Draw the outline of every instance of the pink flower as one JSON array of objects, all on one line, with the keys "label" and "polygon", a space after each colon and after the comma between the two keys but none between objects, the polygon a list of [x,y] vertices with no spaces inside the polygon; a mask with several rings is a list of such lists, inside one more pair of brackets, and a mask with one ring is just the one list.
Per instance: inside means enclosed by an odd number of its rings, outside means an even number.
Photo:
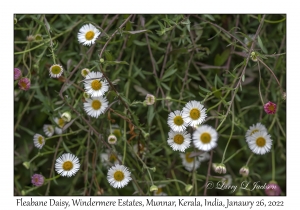
[{"label": "pink flower", "polygon": [[29,89],[30,87],[30,80],[28,78],[24,77],[20,79],[18,83],[20,89],[25,90],[25,91]]},{"label": "pink flower", "polygon": [[279,196],[281,192],[281,190],[278,184],[277,184],[273,182],[269,182],[265,189],[265,191],[266,195],[271,196]]},{"label": "pink flower", "polygon": [[18,80],[21,76],[22,74],[20,69],[16,68],[14,68],[14,80]]},{"label": "pink flower", "polygon": [[44,182],[44,177],[42,175],[38,174],[34,174],[32,177],[32,180],[31,181],[33,185],[38,186],[42,186]]},{"label": "pink flower", "polygon": [[267,114],[275,114],[277,106],[276,104],[269,101],[269,102],[264,105],[264,109]]}]

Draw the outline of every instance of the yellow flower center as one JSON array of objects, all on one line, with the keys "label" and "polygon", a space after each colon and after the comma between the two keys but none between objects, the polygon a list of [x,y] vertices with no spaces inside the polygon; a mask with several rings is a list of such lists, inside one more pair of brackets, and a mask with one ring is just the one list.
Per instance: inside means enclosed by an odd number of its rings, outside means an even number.
[{"label": "yellow flower center", "polygon": [[211,135],[209,133],[203,132],[205,133],[202,133],[200,137],[200,141],[204,144],[206,144],[210,143],[211,139]]},{"label": "yellow flower center", "polygon": [[256,129],[254,130],[249,134],[251,135],[259,131],[260,130]]},{"label": "yellow flower center", "polygon": [[73,167],[73,163],[70,161],[66,161],[62,164],[64,165],[62,166],[65,171],[70,171]]},{"label": "yellow flower center", "polygon": [[91,105],[94,110],[99,110],[101,107],[101,102],[98,100],[93,100],[92,105]]},{"label": "yellow flower center", "polygon": [[266,145],[266,141],[265,138],[261,137],[260,137],[256,139],[256,145],[260,147],[262,147]]},{"label": "yellow flower center", "polygon": [[116,139],[114,137],[110,137],[108,141],[111,142],[115,142]]},{"label": "yellow flower center", "polygon": [[43,144],[44,142],[44,138],[41,136],[39,136],[38,139],[39,144]]},{"label": "yellow flower center", "polygon": [[116,171],[114,174],[114,179],[117,181],[122,181],[124,178],[125,177],[123,172],[121,171]]},{"label": "yellow flower center", "polygon": [[115,162],[117,160],[117,156],[115,154],[111,154],[109,158],[110,163],[111,162]]},{"label": "yellow flower center", "polygon": [[85,38],[88,40],[92,40],[94,37],[95,33],[93,31],[89,31],[85,34]]},{"label": "yellow flower center", "polygon": [[27,83],[21,80],[20,84],[23,89],[26,89],[27,87]]},{"label": "yellow flower center", "polygon": [[194,161],[194,157],[188,157],[190,156],[190,152],[188,152],[185,154],[185,158],[188,163],[192,163]]},{"label": "yellow flower center", "polygon": [[102,83],[98,80],[94,80],[91,82],[91,86],[93,90],[97,90],[101,89],[102,85]]},{"label": "yellow flower center", "polygon": [[158,188],[157,192],[156,190],[155,193],[156,194],[161,194],[162,192],[162,188]]},{"label": "yellow flower center", "polygon": [[182,144],[184,141],[184,137],[180,134],[176,134],[173,139],[176,144]]},{"label": "yellow flower center", "polygon": [[58,124],[60,128],[61,126],[61,128],[65,125],[65,121],[61,118],[59,119],[58,120]]},{"label": "yellow flower center", "polygon": [[275,107],[272,103],[271,106],[270,104],[268,108],[269,110],[270,111],[275,111]]},{"label": "yellow flower center", "polygon": [[192,109],[191,109],[190,113],[190,117],[194,120],[196,120],[200,118],[201,114],[199,109],[194,108]]},{"label": "yellow flower center", "polygon": [[174,124],[178,126],[181,126],[184,122],[181,116],[176,116],[174,119]]},{"label": "yellow flower center", "polygon": [[59,74],[61,71],[61,67],[57,65],[51,67],[51,72],[54,74]]}]

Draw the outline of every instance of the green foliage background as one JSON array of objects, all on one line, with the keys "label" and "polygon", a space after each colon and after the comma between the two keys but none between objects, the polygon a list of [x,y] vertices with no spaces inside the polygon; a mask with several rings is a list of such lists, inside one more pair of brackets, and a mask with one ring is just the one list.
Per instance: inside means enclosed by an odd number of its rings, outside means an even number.
[{"label": "green foliage background", "polygon": [[[275,161],[275,178],[282,190],[282,196],[286,191],[286,103],[283,96],[286,86],[286,26],[285,15],[278,14],[258,15],[193,15],[167,15],[79,14],[68,15],[58,14],[15,14],[17,22],[14,26],[14,67],[20,68],[31,80],[31,88],[27,91],[20,90],[14,81],[14,195],[20,195],[25,191],[31,195],[154,195],[149,190],[151,183],[149,173],[155,185],[165,184],[164,191],[169,195],[253,195],[265,195],[263,190],[231,192],[227,190],[210,189],[204,192],[209,162],[202,163],[199,169],[191,173],[184,169],[178,152],[173,150],[167,143],[168,133],[170,129],[167,123],[168,114],[172,111],[182,109],[186,102],[193,100],[201,101],[208,110],[205,123],[217,129],[219,134],[218,147],[214,150],[211,162],[216,163],[221,162],[227,142],[230,141],[225,156],[226,163],[227,173],[232,176],[234,186],[246,181],[268,183],[272,178],[272,154]],[[96,119],[88,117],[83,108],[83,78],[80,72],[84,67],[104,73],[114,85],[106,95],[111,109]],[[249,163],[250,173],[248,178],[243,178],[239,173],[239,169],[246,164],[251,152],[245,141],[245,134],[249,127],[258,122],[264,124],[268,129],[273,141],[273,150],[265,155],[254,155]],[[124,164],[131,171],[133,179],[126,187],[118,190],[111,187],[106,179],[107,169],[101,162],[100,155],[108,148],[118,152],[125,160]],[[76,154],[80,160],[81,168],[75,176],[70,178],[61,177],[50,182],[39,188],[33,188],[30,177],[35,173],[41,174],[47,178],[57,176],[52,163],[61,154],[66,152]],[[31,162],[30,168],[26,169],[23,164],[37,155],[39,151],[33,144],[33,134],[38,133],[44,135],[43,124],[55,124],[52,118],[60,116],[64,111],[70,111],[73,120],[63,135],[47,141],[39,156]],[[87,23],[92,23],[102,32],[95,44],[90,47],[79,44],[77,34],[81,26]],[[119,125],[122,135],[115,146],[110,146],[105,142],[109,134],[110,123]],[[63,77],[55,79],[49,77],[49,69],[53,62],[53,58],[64,67]],[[253,49],[262,62],[254,62],[248,57],[252,42],[243,46],[244,40],[258,32]],[[267,115],[264,111],[259,92],[259,82],[264,103],[271,101],[277,104],[277,111],[275,115]],[[146,145],[147,153],[142,161],[132,153],[132,145],[138,142]],[[155,95],[159,99],[153,106],[146,106],[142,104],[147,93]],[[216,182],[221,180],[222,176],[211,171],[208,179]],[[42,35],[43,41],[28,41],[28,36]],[[184,191],[184,185],[178,181],[193,185],[193,189],[189,192]],[[100,53],[105,63],[100,63]],[[197,151],[191,146],[188,151]]]}]

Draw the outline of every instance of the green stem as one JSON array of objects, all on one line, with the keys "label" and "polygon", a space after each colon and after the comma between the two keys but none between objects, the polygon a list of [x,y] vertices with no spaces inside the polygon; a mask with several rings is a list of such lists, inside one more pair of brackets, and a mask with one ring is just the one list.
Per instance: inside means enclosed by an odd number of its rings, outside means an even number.
[{"label": "green stem", "polygon": [[240,152],[245,149],[246,149],[246,146],[243,147],[238,150],[232,155],[223,162],[225,164],[227,162]]},{"label": "green stem", "polygon": [[246,163],[246,165],[247,167],[249,163],[254,154],[255,153],[251,153],[251,154],[248,159]]},{"label": "green stem", "polygon": [[272,180],[275,180],[275,157],[274,144],[272,146]]},{"label": "green stem", "polygon": [[46,181],[51,181],[56,179],[60,177],[60,175],[57,175],[57,176],[50,178],[44,180]]}]

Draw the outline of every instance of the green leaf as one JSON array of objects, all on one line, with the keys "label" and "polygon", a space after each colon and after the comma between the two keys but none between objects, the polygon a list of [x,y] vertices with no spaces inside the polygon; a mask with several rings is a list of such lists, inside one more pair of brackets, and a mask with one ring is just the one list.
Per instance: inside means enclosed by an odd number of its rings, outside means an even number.
[{"label": "green leaf", "polygon": [[204,16],[213,21],[215,21],[214,17],[212,15],[206,14]]},{"label": "green leaf", "polygon": [[176,74],[174,73],[178,70],[177,69],[173,69],[174,65],[171,65],[167,70],[164,75],[163,74],[162,81],[163,81],[167,78],[174,74]]},{"label": "green leaf", "polygon": [[110,52],[106,51],[104,52],[106,61],[113,61],[114,60],[113,57]]},{"label": "green leaf", "polygon": [[217,88],[213,87],[212,90],[214,94],[215,97],[220,99],[222,94],[221,95],[221,91],[216,89]]},{"label": "green leaf", "polygon": [[131,35],[137,34],[149,32],[153,33],[151,32],[153,31],[148,30],[144,29],[146,30],[131,31],[123,31],[124,34],[133,34]]},{"label": "green leaf", "polygon": [[215,66],[221,66],[225,63],[228,58],[230,54],[230,49],[226,49],[226,51],[225,49],[221,55],[218,54],[215,56],[214,63]]},{"label": "green leaf", "polygon": [[142,42],[137,40],[134,40],[133,43],[139,46],[145,46],[148,44],[146,42]]},{"label": "green leaf", "polygon": [[110,65],[114,65],[121,64],[130,65],[125,61],[105,61],[105,64]]},{"label": "green leaf", "polygon": [[261,39],[259,35],[258,38],[258,44],[264,53],[267,54],[268,53],[266,48],[265,48]]},{"label": "green leaf", "polygon": [[148,106],[147,119],[148,125],[150,126],[153,119],[155,115],[154,114],[154,106],[150,105],[152,106]]}]

